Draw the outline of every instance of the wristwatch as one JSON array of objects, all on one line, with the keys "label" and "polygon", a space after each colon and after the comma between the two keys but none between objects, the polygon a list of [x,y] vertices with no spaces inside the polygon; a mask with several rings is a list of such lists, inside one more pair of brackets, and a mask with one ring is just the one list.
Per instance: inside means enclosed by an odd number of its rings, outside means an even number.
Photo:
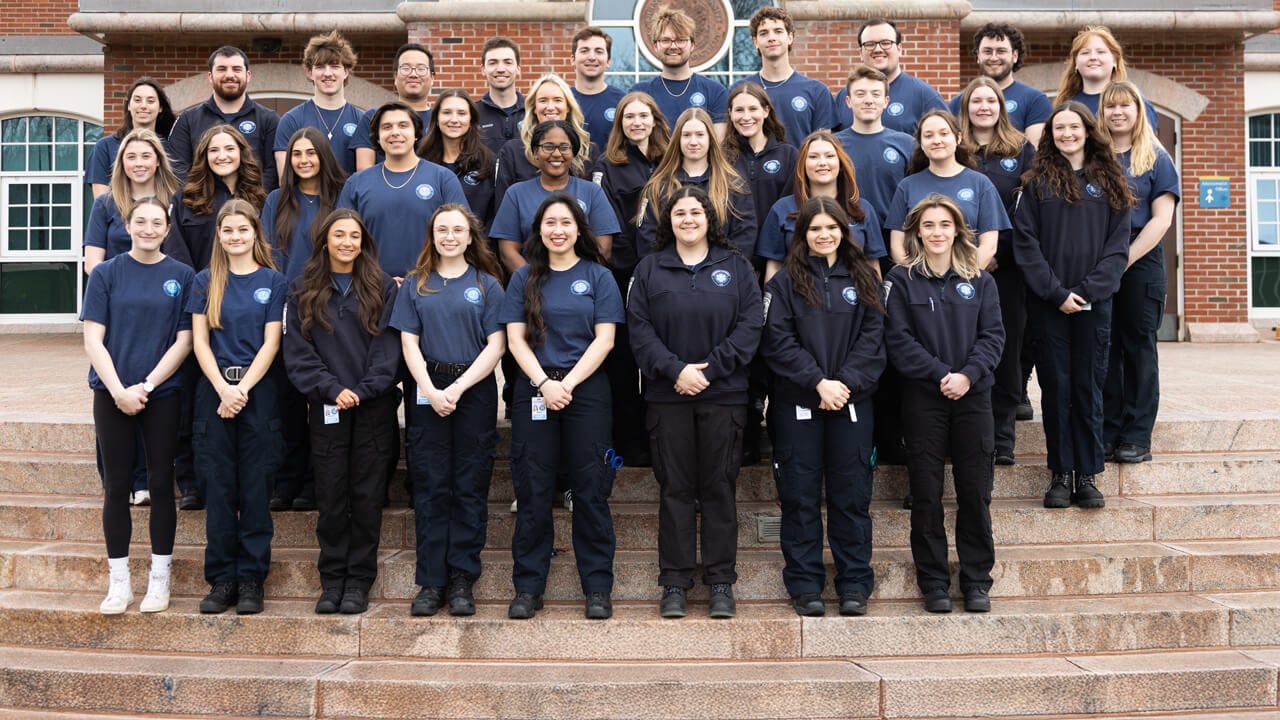
[{"label": "wristwatch", "polygon": [[149,380],[145,379],[142,383],[142,389],[148,394],[152,393],[156,387]]}]

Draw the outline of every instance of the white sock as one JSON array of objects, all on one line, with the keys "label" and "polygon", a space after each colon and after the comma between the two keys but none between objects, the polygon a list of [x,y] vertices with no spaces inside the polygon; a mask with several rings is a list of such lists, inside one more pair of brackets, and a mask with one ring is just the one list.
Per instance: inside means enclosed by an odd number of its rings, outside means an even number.
[{"label": "white sock", "polygon": [[129,577],[129,558],[127,556],[119,558],[108,558],[110,575],[114,578],[118,577],[126,579]]},{"label": "white sock", "polygon": [[172,559],[173,555],[163,555],[151,554],[151,575],[161,574],[167,577],[170,573]]}]

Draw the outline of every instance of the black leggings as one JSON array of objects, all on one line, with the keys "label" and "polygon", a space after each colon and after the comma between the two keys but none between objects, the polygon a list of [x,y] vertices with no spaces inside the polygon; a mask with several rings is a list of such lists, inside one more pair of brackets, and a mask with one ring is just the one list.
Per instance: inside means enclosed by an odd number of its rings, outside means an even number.
[{"label": "black leggings", "polygon": [[176,510],[173,491],[174,461],[181,402],[179,392],[151,398],[144,409],[135,416],[126,415],[117,408],[109,392],[99,389],[94,394],[93,410],[97,440],[101,451],[105,489],[103,509],[103,526],[109,559],[127,557],[132,533],[132,521],[129,502],[138,430],[142,433],[152,503],[149,511],[151,551],[159,555],[172,555],[176,528]]}]

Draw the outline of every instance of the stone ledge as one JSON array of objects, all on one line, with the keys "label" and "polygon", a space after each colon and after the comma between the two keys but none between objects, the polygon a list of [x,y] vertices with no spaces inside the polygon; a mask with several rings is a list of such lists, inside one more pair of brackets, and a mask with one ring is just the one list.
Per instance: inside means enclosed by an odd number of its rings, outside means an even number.
[{"label": "stone ledge", "polygon": [[1219,323],[1192,321],[1186,323],[1189,341],[1195,343],[1257,343],[1261,341],[1258,331],[1249,322],[1225,323]]}]

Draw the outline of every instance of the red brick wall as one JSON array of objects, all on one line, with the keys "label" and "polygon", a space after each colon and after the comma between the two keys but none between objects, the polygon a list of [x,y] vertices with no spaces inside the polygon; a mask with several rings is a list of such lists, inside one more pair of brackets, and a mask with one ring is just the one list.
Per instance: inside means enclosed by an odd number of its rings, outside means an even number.
[{"label": "red brick wall", "polygon": [[[858,62],[860,56],[856,35],[862,21],[798,23],[796,38],[792,51],[793,63],[800,72],[824,82],[836,91],[842,87],[851,67]],[[958,21],[905,21],[896,23],[903,36],[903,67],[905,71],[932,84],[948,99],[956,91],[960,69],[955,50],[955,39],[960,32]],[[832,63],[827,58],[846,58],[843,62]]]},{"label": "red brick wall", "polygon": [[555,72],[571,79],[571,37],[581,27],[581,23],[504,23],[434,22],[410,24],[408,30],[409,41],[421,43],[431,49],[436,58],[437,70],[434,88],[462,88],[477,98],[487,89],[481,71],[481,48],[486,40],[497,35],[504,35],[514,40],[521,49],[521,77],[516,86],[523,92],[531,82],[544,73]]},{"label": "red brick wall", "polygon": [[78,0],[2,0],[3,9],[0,13],[0,35],[67,35],[76,34],[67,26],[67,18],[78,9]]}]

